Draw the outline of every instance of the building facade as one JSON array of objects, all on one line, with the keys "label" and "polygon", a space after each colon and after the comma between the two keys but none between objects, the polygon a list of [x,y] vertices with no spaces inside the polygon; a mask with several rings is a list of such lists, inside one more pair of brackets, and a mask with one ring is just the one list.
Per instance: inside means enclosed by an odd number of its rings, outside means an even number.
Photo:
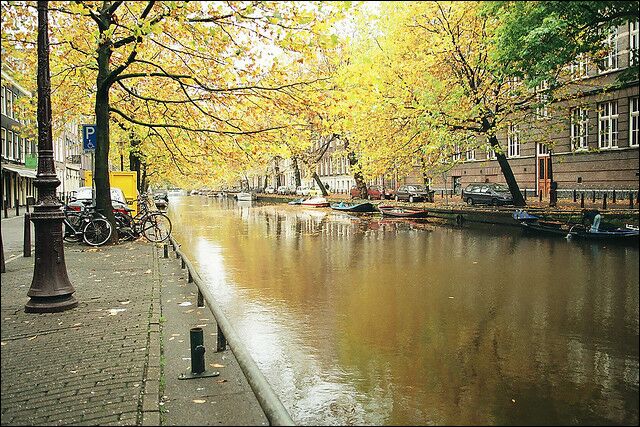
[{"label": "building facade", "polygon": [[1,131],[1,174],[3,207],[10,210],[17,205],[26,205],[27,197],[35,197],[36,190],[33,184],[37,171],[37,144],[34,140],[23,137],[20,131],[23,126],[27,124],[23,110],[19,106],[19,99],[23,97],[31,97],[31,93],[16,83],[2,70],[1,78],[1,112],[0,117]]}]

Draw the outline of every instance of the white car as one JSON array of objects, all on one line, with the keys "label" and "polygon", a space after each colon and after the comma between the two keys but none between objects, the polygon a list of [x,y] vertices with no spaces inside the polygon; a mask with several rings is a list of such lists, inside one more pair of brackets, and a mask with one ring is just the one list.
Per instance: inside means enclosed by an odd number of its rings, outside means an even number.
[{"label": "white car", "polygon": [[275,189],[273,186],[267,186],[264,191],[267,194],[274,194],[276,190]]},{"label": "white car", "polygon": [[296,195],[301,196],[309,196],[311,192],[311,189],[308,187],[304,187],[300,186],[296,188]]}]

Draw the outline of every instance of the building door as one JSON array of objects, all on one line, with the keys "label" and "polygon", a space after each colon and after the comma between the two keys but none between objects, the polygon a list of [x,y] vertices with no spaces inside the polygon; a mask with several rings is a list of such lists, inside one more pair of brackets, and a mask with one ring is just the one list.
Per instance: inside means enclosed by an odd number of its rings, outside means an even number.
[{"label": "building door", "polygon": [[547,156],[541,157],[538,158],[538,191],[542,193],[543,198],[547,198],[551,187],[550,162],[550,158],[547,154]]}]

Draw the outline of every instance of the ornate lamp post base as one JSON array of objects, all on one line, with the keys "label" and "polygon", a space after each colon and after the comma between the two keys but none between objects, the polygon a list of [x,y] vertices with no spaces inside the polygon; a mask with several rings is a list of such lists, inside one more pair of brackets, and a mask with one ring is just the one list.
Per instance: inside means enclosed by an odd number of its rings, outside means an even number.
[{"label": "ornate lamp post base", "polygon": [[25,313],[45,313],[60,312],[77,307],[78,301],[71,295],[63,295],[65,296],[53,297],[32,297],[25,306]]}]

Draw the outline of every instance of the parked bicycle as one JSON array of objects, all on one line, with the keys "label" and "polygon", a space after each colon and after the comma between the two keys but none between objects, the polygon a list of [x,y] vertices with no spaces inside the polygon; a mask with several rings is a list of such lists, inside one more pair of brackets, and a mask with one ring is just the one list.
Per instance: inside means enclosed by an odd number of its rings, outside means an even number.
[{"label": "parked bicycle", "polygon": [[77,242],[82,240],[87,244],[93,246],[98,246],[102,245],[108,241],[112,235],[113,229],[106,217],[95,210],[93,206],[82,207],[80,211],[70,209],[65,204],[64,209],[65,216],[63,220],[64,226],[64,240],[70,242]]},{"label": "parked bicycle", "polygon": [[[136,239],[142,235],[149,241],[155,243],[164,241],[169,238],[172,228],[172,223],[168,216],[156,209],[152,209],[151,204],[147,195],[143,195],[138,198],[139,210],[136,215],[132,217],[130,213],[126,214],[119,211],[115,212],[117,229],[121,238],[128,240]],[[131,212],[131,208],[126,211]]]}]

